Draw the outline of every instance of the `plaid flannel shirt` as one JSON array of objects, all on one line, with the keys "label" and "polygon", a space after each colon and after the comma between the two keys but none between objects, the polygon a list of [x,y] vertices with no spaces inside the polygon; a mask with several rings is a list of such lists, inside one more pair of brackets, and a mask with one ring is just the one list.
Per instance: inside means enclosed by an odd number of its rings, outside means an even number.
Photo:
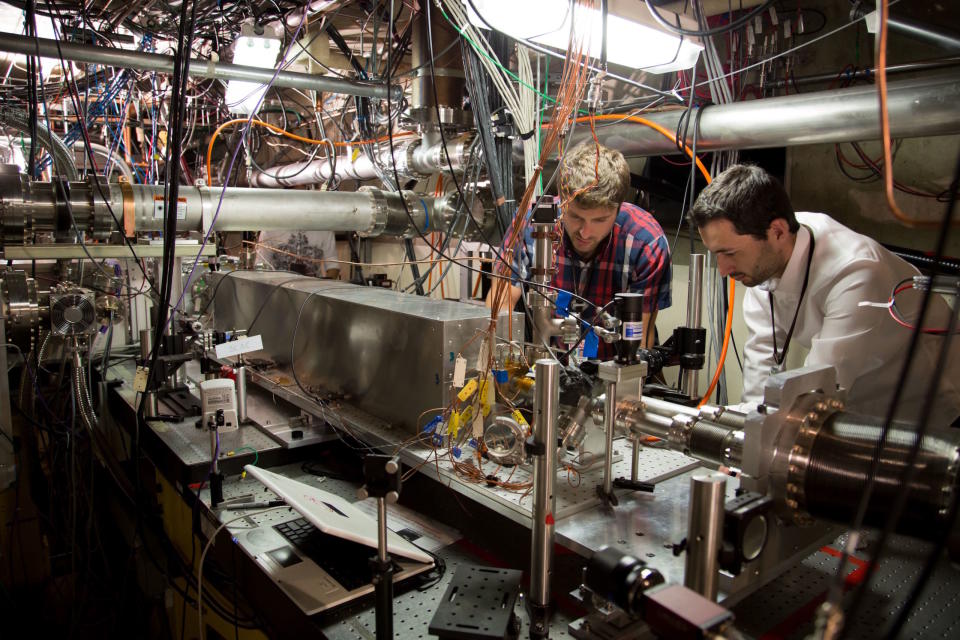
[{"label": "plaid flannel shirt", "polygon": [[[552,286],[571,292],[600,307],[611,301],[617,292],[635,292],[644,294],[643,309],[648,312],[669,307],[671,303],[671,264],[669,244],[660,225],[650,213],[633,204],[622,203],[611,232],[592,259],[585,261],[576,253],[565,232],[555,248],[555,273],[551,281]],[[525,227],[524,243],[519,246],[513,266],[523,280],[529,280],[533,251],[532,224]],[[613,358],[613,346],[601,342],[598,355],[602,359]],[[593,321],[593,309],[587,309],[583,315],[584,320]]]}]

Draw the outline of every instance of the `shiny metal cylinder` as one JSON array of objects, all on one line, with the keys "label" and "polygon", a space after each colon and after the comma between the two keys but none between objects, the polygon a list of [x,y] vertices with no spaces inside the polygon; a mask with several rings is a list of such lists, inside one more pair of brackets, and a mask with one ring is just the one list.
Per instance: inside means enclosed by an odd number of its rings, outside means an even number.
[{"label": "shiny metal cylinder", "polygon": [[[212,226],[214,231],[249,231],[262,229],[352,231],[367,237],[383,235],[408,237],[416,234],[415,228],[425,232],[445,229],[452,210],[445,197],[437,198],[409,191],[397,192],[369,189],[353,192],[289,190],[184,186],[180,188],[176,210],[178,231],[205,231]],[[71,225],[64,222],[63,208],[52,183],[24,180],[2,181],[0,196],[0,223],[5,237],[14,237],[13,230],[20,229],[18,237],[24,237],[24,230],[75,234]],[[162,231],[164,215],[164,187],[160,185],[131,185],[125,184],[102,185],[114,215],[120,218],[128,237],[138,231]],[[104,238],[115,225],[105,202],[90,182],[70,182],[71,205],[77,229]]]},{"label": "shiny metal cylinder", "polygon": [[238,423],[243,425],[247,420],[247,370],[245,365],[241,364],[235,368],[237,399],[237,415]]},{"label": "shiny metal cylinder", "polygon": [[705,405],[699,408],[674,403],[646,396],[642,400],[642,408],[645,412],[667,417],[671,417],[678,414],[682,414],[696,417],[701,416],[719,424],[733,428],[742,429],[746,419],[746,414],[733,410],[711,405]]},{"label": "shiny metal cylinder", "polygon": [[[439,172],[448,172],[451,165],[455,172],[462,172],[469,160],[469,149],[473,134],[465,134],[458,137],[446,136],[446,148],[442,142],[430,145],[420,140],[411,141],[407,138],[399,138],[391,150],[391,145],[384,145],[373,154],[379,165],[385,167],[388,175],[392,175],[392,166],[396,166],[397,173],[403,178],[421,178]],[[263,171],[253,171],[250,181],[252,186],[268,188],[322,184],[334,176],[344,180],[371,180],[379,177],[377,167],[367,154],[354,155],[348,154],[335,157],[334,161],[324,156],[308,162],[298,162],[270,167]]]},{"label": "shiny metal cylinder", "polygon": [[[894,65],[887,65],[886,70],[887,76],[903,73],[915,73],[951,67],[960,66],[960,55],[943,58],[917,61]],[[785,84],[802,86],[820,83],[826,83],[836,80],[838,76],[836,72],[793,77],[792,73],[788,80],[778,80],[766,83],[769,88],[782,88]],[[867,67],[852,71],[848,74],[843,74],[841,78],[859,81],[867,80],[872,81],[876,74],[876,69]]]},{"label": "shiny metal cylinder", "polygon": [[551,584],[553,560],[557,440],[556,434],[559,415],[559,380],[561,364],[553,359],[541,359],[536,361],[533,438],[534,445],[542,449],[542,453],[533,456],[533,500],[530,578],[530,602],[536,607],[548,608],[551,598]]},{"label": "shiny metal cylinder", "polygon": [[[800,94],[705,107],[702,114],[698,136],[698,150],[709,151],[803,145],[879,139],[881,134],[875,86],[866,86]],[[888,105],[892,136],[896,138],[927,136],[960,133],[960,109],[955,108],[960,99],[960,80],[956,73],[948,70],[912,79],[899,80],[888,84]],[[675,143],[648,127],[626,122],[596,129],[599,143],[618,149],[628,156],[647,156],[676,153]],[[644,114],[645,118],[671,131],[675,131],[683,110]],[[588,127],[579,127],[571,145],[592,138]]]},{"label": "shiny metal cylinder", "polygon": [[[691,254],[688,275],[688,293],[686,315],[686,328],[700,328],[702,321],[702,296],[705,255],[699,253]],[[698,396],[699,369],[683,369],[680,384],[680,391],[692,399]]]},{"label": "shiny metal cylinder", "polygon": [[639,463],[641,447],[640,436],[631,437],[632,450],[631,471],[631,481],[636,482],[639,480]]},{"label": "shiny metal cylinder", "polygon": [[608,381],[606,385],[604,403],[604,419],[605,445],[603,475],[603,493],[607,496],[611,495],[612,491],[613,469],[613,446],[615,427],[617,382]]},{"label": "shiny metal cylinder", "polygon": [[[90,46],[43,38],[36,38],[0,32],[0,51],[60,59],[115,67],[173,74],[174,60],[173,56],[114,48]],[[336,93],[373,98],[386,98],[388,91],[386,85],[363,82],[297,72],[281,71],[276,74],[274,70],[206,60],[190,59],[188,73],[192,77],[211,78],[221,80],[239,80],[278,87],[285,87],[329,93]],[[400,101],[403,93],[401,86],[395,85],[390,87],[391,99]]]},{"label": "shiny metal cylinder", "polygon": [[[472,126],[472,116],[462,109],[462,104],[466,81],[459,47],[451,46],[458,40],[458,34],[445,20],[437,19],[437,9],[433,10],[429,24],[425,9],[421,9],[413,18],[411,57],[411,67],[416,70],[412,85],[409,116],[422,124],[435,124]],[[434,57],[431,65],[431,50]]]},{"label": "shiny metal cylinder", "polygon": [[389,558],[388,550],[387,517],[387,504],[385,496],[377,498],[378,522],[378,558],[381,563],[386,563]]},{"label": "shiny metal cylinder", "polygon": [[726,476],[719,474],[704,474],[691,477],[691,490],[688,520],[686,559],[683,585],[716,602],[719,582],[718,568],[723,526]]}]

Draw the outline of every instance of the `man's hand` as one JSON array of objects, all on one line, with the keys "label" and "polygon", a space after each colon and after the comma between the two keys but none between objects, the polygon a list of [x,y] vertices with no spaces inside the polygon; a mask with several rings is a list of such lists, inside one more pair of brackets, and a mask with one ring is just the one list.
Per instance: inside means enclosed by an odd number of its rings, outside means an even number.
[{"label": "man's hand", "polygon": [[[502,280],[494,284],[490,289],[487,297],[485,303],[488,308],[493,308],[494,303],[494,299],[500,291],[501,299],[497,314],[512,311],[522,295],[521,287],[510,284]],[[507,288],[507,292],[501,292],[504,287]]]}]

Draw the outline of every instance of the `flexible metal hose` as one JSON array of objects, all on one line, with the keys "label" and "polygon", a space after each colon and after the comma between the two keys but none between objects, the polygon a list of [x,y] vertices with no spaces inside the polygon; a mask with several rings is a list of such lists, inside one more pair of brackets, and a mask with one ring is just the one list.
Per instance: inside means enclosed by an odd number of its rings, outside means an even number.
[{"label": "flexible metal hose", "polygon": [[[865,521],[869,526],[883,526],[889,514],[889,507],[898,493],[905,490],[910,492],[909,500],[898,527],[897,532],[928,539],[941,531],[951,501],[957,489],[959,432],[943,430],[927,434],[922,441],[916,464],[917,472],[910,487],[901,487],[899,480],[907,454],[917,437],[911,425],[894,424],[890,430]],[[810,449],[810,459],[804,479],[805,508],[812,516],[846,524],[851,521],[866,484],[875,447],[882,433],[882,420],[848,413],[835,414],[826,420]]]},{"label": "flexible metal hose", "polygon": [[[79,176],[72,152],[60,138],[50,132],[45,123],[37,121],[37,144],[47,150],[51,155],[59,175],[69,180],[78,180]],[[6,107],[0,109],[0,124],[10,127],[28,136],[31,134],[30,124],[26,113],[18,109]]]}]

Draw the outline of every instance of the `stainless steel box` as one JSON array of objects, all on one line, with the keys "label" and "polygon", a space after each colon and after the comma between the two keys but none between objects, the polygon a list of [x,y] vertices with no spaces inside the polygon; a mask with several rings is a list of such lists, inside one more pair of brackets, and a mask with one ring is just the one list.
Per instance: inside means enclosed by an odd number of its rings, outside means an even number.
[{"label": "stainless steel box", "polygon": [[[413,434],[423,412],[447,406],[451,399],[450,385],[456,356],[462,352],[470,369],[476,366],[482,339],[476,336],[489,326],[490,316],[487,307],[404,294],[385,289],[292,275],[286,272],[243,271],[221,276],[222,282],[213,282],[215,329],[222,331],[245,329],[262,336],[264,350],[250,356],[271,358],[283,367],[293,363],[297,377],[304,386],[317,386],[327,391],[344,394],[352,404]],[[514,313],[512,340],[523,339],[523,314]],[[498,334],[505,338],[508,324],[505,314],[498,323]]]}]

